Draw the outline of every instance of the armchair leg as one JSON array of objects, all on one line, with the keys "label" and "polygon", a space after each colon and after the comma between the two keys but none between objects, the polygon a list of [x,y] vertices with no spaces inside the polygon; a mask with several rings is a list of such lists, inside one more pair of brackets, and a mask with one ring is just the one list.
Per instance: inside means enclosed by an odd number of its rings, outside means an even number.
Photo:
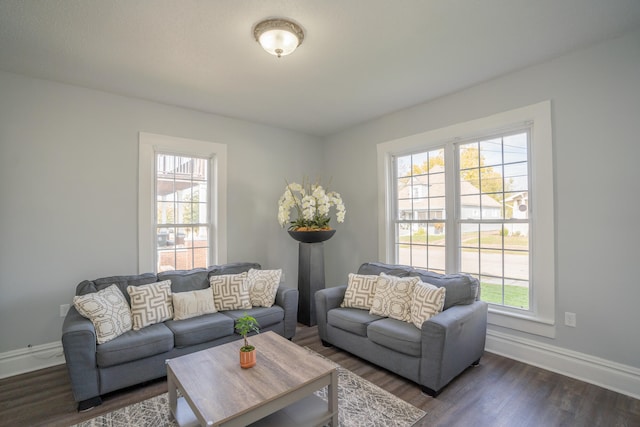
[{"label": "armchair leg", "polygon": [[436,391],[430,388],[425,386],[421,386],[421,388],[422,392],[434,398],[437,397],[441,390]]},{"label": "armchair leg", "polygon": [[333,345],[328,342],[324,340],[321,340],[322,345],[325,347],[332,347]]},{"label": "armchair leg", "polygon": [[479,366],[480,362],[480,358],[478,359],[472,363],[472,366],[475,367]]}]

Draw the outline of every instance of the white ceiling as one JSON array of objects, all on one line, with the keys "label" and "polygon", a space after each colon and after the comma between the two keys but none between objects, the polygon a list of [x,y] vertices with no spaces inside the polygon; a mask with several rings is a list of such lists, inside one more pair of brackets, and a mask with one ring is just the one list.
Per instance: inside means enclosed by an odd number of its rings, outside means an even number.
[{"label": "white ceiling", "polygon": [[[0,70],[73,84],[324,136],[394,111],[415,105],[626,32],[640,25],[640,0],[177,0],[0,0]],[[299,23],[305,31],[305,41],[295,53],[279,59],[264,52],[253,38],[252,27],[266,17],[286,17]]]}]

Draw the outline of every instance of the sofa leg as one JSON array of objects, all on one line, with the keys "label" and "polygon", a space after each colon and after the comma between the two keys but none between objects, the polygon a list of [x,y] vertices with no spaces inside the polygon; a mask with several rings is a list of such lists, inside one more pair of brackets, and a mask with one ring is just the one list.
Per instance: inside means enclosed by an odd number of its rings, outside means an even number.
[{"label": "sofa leg", "polygon": [[440,390],[436,391],[430,388],[425,386],[421,386],[422,392],[434,398],[437,397],[440,392]]},{"label": "sofa leg", "polygon": [[102,401],[100,396],[99,396],[92,398],[78,402],[78,412],[84,412],[102,404]]},{"label": "sofa leg", "polygon": [[480,362],[480,358],[478,359],[472,363],[472,366],[475,367],[479,366]]},{"label": "sofa leg", "polygon": [[325,347],[332,347],[332,344],[331,344],[324,340],[321,340],[322,345]]}]

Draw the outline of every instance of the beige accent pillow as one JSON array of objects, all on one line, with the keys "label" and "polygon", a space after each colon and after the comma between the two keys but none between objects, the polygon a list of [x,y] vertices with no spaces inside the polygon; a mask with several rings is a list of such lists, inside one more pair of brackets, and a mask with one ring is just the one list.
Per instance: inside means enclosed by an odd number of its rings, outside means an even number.
[{"label": "beige accent pillow", "polygon": [[372,306],[375,292],[375,289],[379,276],[375,275],[362,275],[350,273],[348,276],[348,282],[343,301],[342,300],[341,307],[356,308],[370,310]]},{"label": "beige accent pillow", "polygon": [[274,304],[281,277],[282,271],[281,269],[275,270],[268,270],[250,269],[247,274],[246,283],[248,289],[251,305],[255,307],[270,307]]},{"label": "beige accent pillow", "polygon": [[411,321],[417,328],[421,329],[423,323],[443,310],[446,291],[445,287],[438,287],[431,284],[420,281],[415,285],[413,298],[411,305]]},{"label": "beige accent pillow", "polygon": [[421,280],[417,277],[404,277],[402,278],[381,273],[377,280],[376,287],[370,314],[373,314],[388,317],[407,322],[411,321],[411,305],[415,284]]},{"label": "beige accent pillow", "polygon": [[210,282],[213,293],[215,307],[217,311],[248,309],[252,309],[248,290],[246,285],[247,271],[239,274],[223,275],[216,275],[210,276]]},{"label": "beige accent pillow", "polygon": [[74,297],[73,303],[77,311],[83,316],[87,318],[93,323],[96,333],[96,338],[97,344],[103,344],[119,336],[132,329],[132,318],[129,306],[124,296],[117,285],[113,284],[106,288],[96,292]]},{"label": "beige accent pillow", "polygon": [[210,287],[205,289],[192,291],[173,293],[172,296],[174,315],[174,320],[182,320],[202,315],[216,312],[212,290]]},{"label": "beige accent pillow", "polygon": [[133,330],[139,330],[145,327],[168,320],[173,319],[173,313],[171,283],[170,279],[169,280],[138,286],[128,286],[127,291],[130,297],[131,303],[131,310],[133,322]]}]

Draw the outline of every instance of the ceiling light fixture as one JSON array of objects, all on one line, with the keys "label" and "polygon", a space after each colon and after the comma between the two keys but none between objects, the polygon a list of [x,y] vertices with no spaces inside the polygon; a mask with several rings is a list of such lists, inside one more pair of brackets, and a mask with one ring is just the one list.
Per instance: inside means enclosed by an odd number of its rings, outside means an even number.
[{"label": "ceiling light fixture", "polygon": [[267,52],[278,57],[289,55],[301,44],[304,38],[304,33],[301,27],[294,23],[285,19],[278,18],[265,20],[256,25],[253,32],[256,40]]}]

